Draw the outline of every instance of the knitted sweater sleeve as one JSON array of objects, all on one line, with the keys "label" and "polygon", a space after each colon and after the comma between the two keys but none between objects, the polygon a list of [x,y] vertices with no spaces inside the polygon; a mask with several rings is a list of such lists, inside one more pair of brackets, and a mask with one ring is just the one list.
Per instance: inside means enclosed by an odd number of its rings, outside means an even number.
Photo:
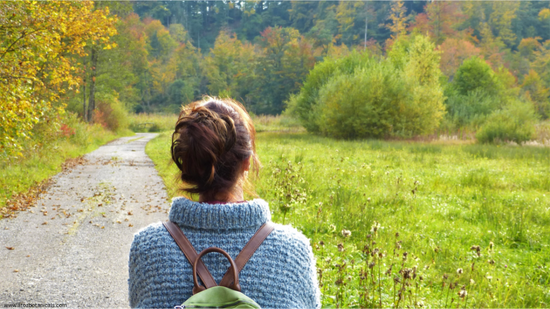
[{"label": "knitted sweater sleeve", "polygon": [[[294,300],[292,307],[299,308],[321,308],[320,297],[320,292],[317,279],[316,264],[316,260],[313,254],[309,239],[301,233],[293,228],[286,226],[276,225],[283,230],[276,229],[275,234],[275,238],[281,231],[287,239],[288,251],[291,255],[287,261],[287,266],[294,268],[289,270],[286,284],[292,285],[292,297]],[[293,264],[294,266],[288,265]]]}]

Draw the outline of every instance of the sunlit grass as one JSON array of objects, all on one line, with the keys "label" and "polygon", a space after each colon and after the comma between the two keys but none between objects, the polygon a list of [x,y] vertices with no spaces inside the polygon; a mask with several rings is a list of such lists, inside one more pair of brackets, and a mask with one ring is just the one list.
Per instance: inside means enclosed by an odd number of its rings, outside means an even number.
[{"label": "sunlit grass", "polygon": [[[317,260],[324,307],[546,307],[550,304],[550,148],[532,147],[469,145],[372,141],[341,141],[305,134],[259,133],[257,141],[258,153],[264,166],[260,179],[255,182],[257,194],[270,203],[274,221],[293,225],[310,238]],[[176,195],[175,166],[169,164],[169,134],[164,134],[148,144],[147,150],[157,165],[172,197]]]}]

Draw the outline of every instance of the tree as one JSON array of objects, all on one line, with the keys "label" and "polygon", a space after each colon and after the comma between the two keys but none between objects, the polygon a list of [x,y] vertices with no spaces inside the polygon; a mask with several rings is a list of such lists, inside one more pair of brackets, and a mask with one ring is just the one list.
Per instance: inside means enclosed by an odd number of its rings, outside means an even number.
[{"label": "tree", "polygon": [[407,22],[405,14],[406,14],[406,8],[403,7],[404,1],[394,0],[391,3],[391,13],[389,18],[391,21],[391,23],[385,26],[391,31],[391,41],[389,41],[389,45],[396,40],[401,36],[406,34],[407,26]]},{"label": "tree", "polygon": [[210,54],[204,58],[204,71],[208,81],[208,89],[210,94],[225,97],[234,97],[247,102],[250,93],[253,89],[254,80],[256,79],[255,70],[257,55],[252,44],[248,43],[243,43],[237,38],[235,34],[222,31],[217,37],[214,48],[210,50]]},{"label": "tree", "polygon": [[474,56],[479,56],[481,51],[474,44],[469,41],[460,39],[451,38],[447,38],[442,44],[438,46],[438,49],[441,53],[441,61],[440,66],[442,73],[446,75],[450,80],[452,80],[457,69],[465,60]]},{"label": "tree", "polygon": [[519,7],[520,3],[517,1],[495,1],[492,8],[493,10],[490,16],[489,21],[492,31],[509,47],[513,47],[517,45],[516,41],[517,37],[512,29],[512,21],[516,16],[516,12]]},{"label": "tree", "polygon": [[29,1],[7,2],[0,2],[0,105],[0,146],[3,154],[9,154],[18,149],[17,138],[29,136],[34,124],[43,121],[47,121],[56,126],[58,114],[63,113],[64,105],[56,102],[67,90],[77,89],[81,81],[78,67],[74,55],[82,56],[86,54],[85,47],[88,43],[95,44],[102,43],[107,49],[112,47],[110,37],[116,34],[115,24],[116,18],[110,17],[108,8],[93,11],[94,4],[90,1],[72,2],[41,2]]},{"label": "tree", "polygon": [[539,76],[536,71],[530,70],[528,75],[525,76],[523,84],[521,86],[523,92],[533,104],[536,111],[544,120],[550,117],[550,89],[544,85],[544,83]]},{"label": "tree", "polygon": [[426,5],[425,10],[427,15],[430,33],[436,44],[440,44],[447,38],[453,38],[458,36],[458,32],[456,28],[461,25],[464,20],[464,16],[461,11],[460,4],[456,2],[444,1],[433,1]]},{"label": "tree", "polygon": [[469,92],[480,89],[492,95],[496,95],[498,92],[498,85],[492,69],[484,60],[476,56],[474,56],[466,60],[458,69],[455,75],[454,84],[459,94],[465,95]]}]

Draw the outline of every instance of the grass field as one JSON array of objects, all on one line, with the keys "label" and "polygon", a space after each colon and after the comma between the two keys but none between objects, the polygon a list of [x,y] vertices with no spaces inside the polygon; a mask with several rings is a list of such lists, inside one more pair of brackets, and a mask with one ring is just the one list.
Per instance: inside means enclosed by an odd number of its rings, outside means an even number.
[{"label": "grass field", "polygon": [[[260,178],[253,181],[258,195],[269,202],[273,215],[273,221],[293,225],[310,238],[316,256],[323,307],[549,307],[550,300],[550,148],[530,147],[465,145],[372,141],[341,141],[305,134],[260,133],[257,139],[258,151],[263,167]],[[155,162],[170,191],[171,196],[177,195],[174,165],[169,165],[169,134],[165,133],[147,145],[147,152]]]}]

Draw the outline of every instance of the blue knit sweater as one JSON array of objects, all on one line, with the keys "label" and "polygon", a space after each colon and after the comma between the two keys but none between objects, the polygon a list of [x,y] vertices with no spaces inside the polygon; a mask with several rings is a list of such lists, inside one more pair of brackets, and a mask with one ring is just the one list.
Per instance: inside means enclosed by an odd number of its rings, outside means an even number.
[{"label": "blue knit sweater", "polygon": [[[240,273],[239,278],[242,292],[254,300],[263,308],[320,308],[320,294],[316,277],[315,262],[311,247],[307,238],[292,227],[275,224],[275,228],[250,259]],[[129,299],[131,307],[156,307],[171,308],[182,303],[192,295],[193,280],[191,266],[171,236],[160,222],[149,226],[138,232],[134,237],[130,252],[129,263]],[[212,246],[222,248],[234,259],[260,226],[271,219],[268,203],[260,199],[241,203],[219,204],[210,204],[194,202],[184,198],[175,198],[169,216],[169,220],[178,224],[197,252]],[[219,282],[229,267],[229,263],[221,254],[211,253],[201,258],[216,281]]]}]

